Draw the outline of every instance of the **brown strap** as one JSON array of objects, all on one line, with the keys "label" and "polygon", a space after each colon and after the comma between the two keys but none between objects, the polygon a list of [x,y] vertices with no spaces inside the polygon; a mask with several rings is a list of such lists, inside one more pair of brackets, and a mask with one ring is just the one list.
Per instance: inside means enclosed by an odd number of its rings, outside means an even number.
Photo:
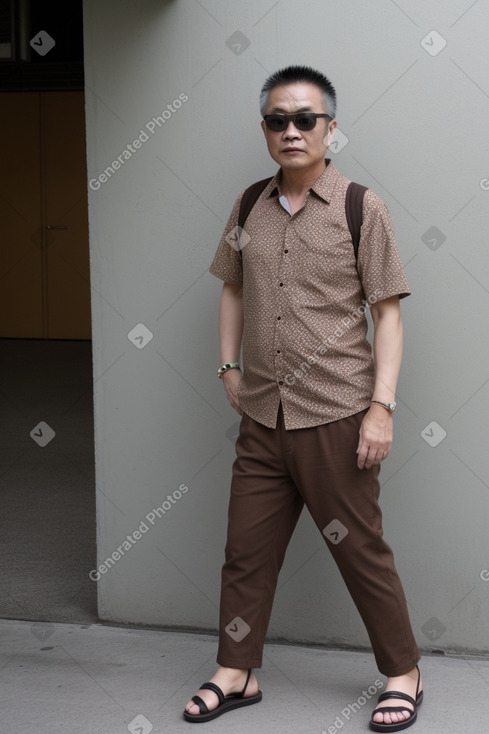
[{"label": "brown strap", "polygon": [[263,190],[264,190],[273,177],[270,177],[256,182],[246,189],[241,199],[238,220],[238,226],[243,228],[247,218],[252,209]]},{"label": "brown strap", "polygon": [[367,187],[351,181],[346,192],[345,207],[345,213],[352,240],[355,257],[357,260],[360,240],[361,227],[363,222],[363,199]]},{"label": "brown strap", "polygon": [[[346,191],[345,208],[345,213],[352,240],[355,257],[357,260],[360,239],[360,235],[363,218],[363,199],[367,187],[351,181]],[[238,226],[242,229],[252,209],[259,197],[273,177],[271,177],[256,182],[246,189],[241,199],[238,220]]]}]

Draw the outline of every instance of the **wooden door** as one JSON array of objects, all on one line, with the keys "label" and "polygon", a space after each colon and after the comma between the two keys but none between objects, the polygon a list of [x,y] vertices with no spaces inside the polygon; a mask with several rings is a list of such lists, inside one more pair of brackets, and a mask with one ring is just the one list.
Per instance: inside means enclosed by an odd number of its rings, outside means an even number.
[{"label": "wooden door", "polygon": [[44,133],[45,210],[46,244],[45,333],[48,338],[68,338],[79,339],[90,338],[90,291],[86,154],[84,95],[80,92],[50,92],[42,94]]},{"label": "wooden door", "polygon": [[43,337],[42,303],[43,275],[43,250],[41,224],[42,220],[40,138],[40,93],[0,93],[0,328],[0,337]]},{"label": "wooden door", "polygon": [[24,92],[0,94],[0,128],[3,140],[10,141],[3,153],[0,194],[2,207],[0,225],[1,258],[0,267],[0,336],[61,339],[89,339],[91,335],[90,320],[90,296],[84,96],[82,92]]}]

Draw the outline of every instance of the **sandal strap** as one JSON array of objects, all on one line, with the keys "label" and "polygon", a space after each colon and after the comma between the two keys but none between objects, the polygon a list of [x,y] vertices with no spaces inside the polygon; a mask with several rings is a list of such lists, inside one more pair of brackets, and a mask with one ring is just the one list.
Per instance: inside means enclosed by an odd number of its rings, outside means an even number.
[{"label": "sandal strap", "polygon": [[248,669],[248,673],[244,687],[241,693],[236,695],[238,695],[238,697],[243,697],[248,685],[250,678],[252,670],[250,669]]},{"label": "sandal strap", "polygon": [[211,682],[206,682],[200,686],[200,690],[210,690],[214,692],[218,697],[220,706],[224,701],[225,697],[220,687],[215,684]]},{"label": "sandal strap", "polygon": [[202,698],[197,695],[194,695],[191,700],[198,706],[200,713],[200,714],[209,713],[209,710]]},{"label": "sandal strap", "polygon": [[378,713],[389,712],[397,712],[406,711],[413,716],[414,712],[407,708],[402,706],[388,706],[386,707],[379,707],[375,709],[372,715],[373,716]]},{"label": "sandal strap", "polygon": [[416,700],[418,700],[420,694],[419,689],[420,684],[421,680],[421,675],[418,664],[417,666],[416,664],[416,668],[418,672],[418,677],[416,690],[415,697],[416,695]]},{"label": "sandal strap", "polygon": [[[396,698],[394,699],[399,699],[407,701],[412,704],[415,709],[417,705],[416,702],[412,697],[407,694],[403,692],[391,690],[392,691],[387,691],[380,695],[378,699],[379,703],[386,700]],[[403,710],[408,710],[405,706]]]}]

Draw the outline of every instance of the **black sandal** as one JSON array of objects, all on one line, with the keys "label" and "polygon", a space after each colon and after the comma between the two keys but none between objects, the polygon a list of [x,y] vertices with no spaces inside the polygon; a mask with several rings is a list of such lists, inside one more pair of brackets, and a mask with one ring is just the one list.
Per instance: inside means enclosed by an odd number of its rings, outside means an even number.
[{"label": "black sandal", "polygon": [[258,691],[256,695],[245,698],[243,697],[247,687],[251,674],[251,669],[249,669],[245,685],[241,693],[232,693],[225,697],[219,686],[211,682],[205,682],[199,689],[211,690],[218,696],[219,704],[216,709],[210,711],[201,697],[194,695],[191,700],[199,707],[200,714],[191,714],[185,710],[183,715],[186,720],[192,722],[205,722],[216,718],[223,714],[235,709],[257,703],[262,700],[262,692]]},{"label": "black sandal", "polygon": [[[416,699],[414,699],[406,693],[391,690],[385,692],[379,696],[378,703],[393,698],[407,701],[413,705],[413,711],[405,706],[389,706],[376,708],[372,714],[370,723],[370,727],[373,731],[380,732],[395,732],[403,730],[414,724],[417,718],[417,709],[422,702],[423,698],[423,691],[419,692],[420,678],[419,666],[416,666],[418,673],[418,680],[416,690]],[[391,712],[400,712],[403,711],[409,711],[410,718],[402,722],[390,724],[378,723],[373,721],[374,715],[378,713]]]}]

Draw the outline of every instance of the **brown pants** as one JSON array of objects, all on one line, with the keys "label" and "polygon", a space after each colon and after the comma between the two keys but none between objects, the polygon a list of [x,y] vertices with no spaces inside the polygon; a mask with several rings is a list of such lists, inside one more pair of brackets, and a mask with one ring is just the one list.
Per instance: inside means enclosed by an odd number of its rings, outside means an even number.
[{"label": "brown pants", "polygon": [[271,430],[243,414],[236,448],[237,458],[233,465],[226,558],[222,573],[219,647],[217,661],[222,666],[243,669],[261,667],[264,642],[269,622],[278,576],[290,538],[305,504],[331,552],[369,634],[379,671],[387,676],[402,675],[414,668],[420,658],[409,620],[405,597],[390,548],[383,539],[381,511],[378,504],[379,490],[379,466],[361,470],[356,465],[359,428],[365,412],[312,428],[285,431],[281,409],[277,428]]}]

